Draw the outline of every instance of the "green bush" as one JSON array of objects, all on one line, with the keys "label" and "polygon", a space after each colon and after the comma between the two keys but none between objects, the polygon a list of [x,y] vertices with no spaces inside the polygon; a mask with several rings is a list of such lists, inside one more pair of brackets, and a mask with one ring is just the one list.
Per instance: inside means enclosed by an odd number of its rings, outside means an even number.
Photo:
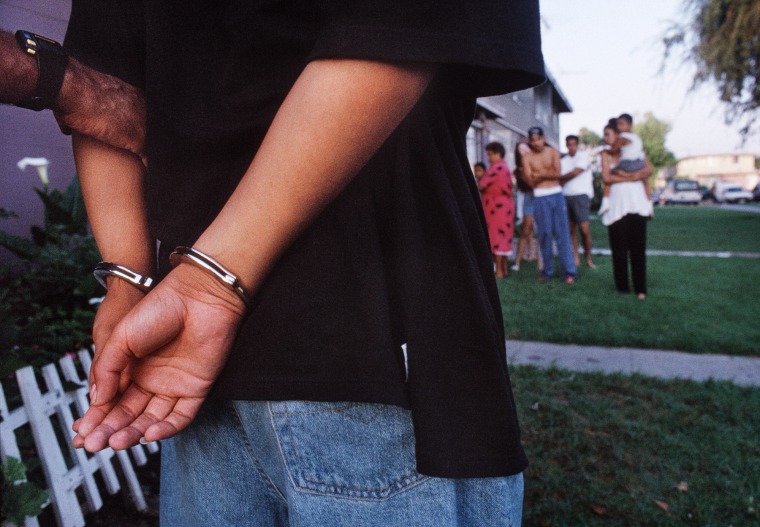
[{"label": "green bush", "polygon": [[[99,259],[99,254],[89,229],[78,180],[75,176],[66,190],[34,189],[44,204],[44,225],[32,227],[30,239],[0,231],[0,244],[18,256],[18,260],[0,267],[0,377],[11,407],[18,405],[20,397],[15,387],[14,371],[28,365],[37,369],[88,344],[96,307],[90,300],[102,294],[92,274],[92,268]],[[18,460],[9,458],[3,468],[3,481],[0,487],[0,520],[6,519],[20,525],[24,516],[37,516],[48,497],[37,485],[44,484],[32,437],[19,430],[19,443],[24,449],[27,466]],[[0,219],[15,217],[13,212],[0,209]],[[31,481],[26,481],[29,467]]]},{"label": "green bush", "polygon": [[[18,256],[20,260],[0,267],[0,379],[4,379],[17,369],[27,365],[38,367],[51,362],[89,342],[95,309],[89,300],[102,295],[91,271],[100,254],[88,229],[86,213],[76,176],[65,191],[42,189],[34,189],[45,205],[44,225],[31,227],[31,238],[22,238],[0,230],[0,244]],[[13,217],[13,212],[1,211],[0,218]]]},{"label": "green bush", "polygon": [[34,517],[39,515],[48,500],[48,494],[33,483],[26,480],[26,468],[21,461],[10,456],[2,466],[2,477],[0,484],[2,499],[0,510],[1,517],[18,526],[23,525],[25,516]]}]

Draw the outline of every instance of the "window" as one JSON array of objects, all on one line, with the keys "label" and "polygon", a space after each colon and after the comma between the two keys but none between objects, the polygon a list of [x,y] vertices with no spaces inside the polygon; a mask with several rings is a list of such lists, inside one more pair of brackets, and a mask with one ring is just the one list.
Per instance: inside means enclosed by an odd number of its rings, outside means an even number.
[{"label": "window", "polygon": [[539,86],[534,89],[535,113],[535,119],[546,126],[551,124],[552,107],[551,100],[551,88],[549,83],[547,82]]}]

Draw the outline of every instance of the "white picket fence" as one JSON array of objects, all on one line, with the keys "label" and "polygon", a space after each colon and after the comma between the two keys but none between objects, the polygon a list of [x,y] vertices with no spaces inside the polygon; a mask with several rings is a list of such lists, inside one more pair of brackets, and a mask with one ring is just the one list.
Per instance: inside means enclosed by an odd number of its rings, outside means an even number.
[{"label": "white picket fence", "polygon": [[[83,415],[89,406],[86,375],[90,372],[91,358],[89,351],[83,349],[77,353],[84,372],[81,376],[73,359],[67,355],[58,361],[64,379],[81,387],[65,392],[55,363],[41,368],[46,391],[41,390],[31,366],[21,369],[16,374],[23,405],[10,411],[0,383],[0,459],[4,463],[9,456],[23,460],[16,439],[16,430],[29,424],[46,480],[49,499],[60,527],[80,527],[85,525],[84,512],[99,510],[104,505],[94,475],[99,470],[108,494],[116,494],[121,486],[113,462],[114,457],[118,459],[125,482],[136,508],[140,510],[148,509],[128,451],[114,451],[110,448],[94,454],[88,454],[82,449],[75,449],[70,445],[74,434],[71,427],[75,419],[72,406],[78,417]],[[129,449],[136,465],[144,465],[148,460],[142,444]],[[38,527],[37,518],[26,518],[24,527]],[[149,453],[158,452],[158,444],[153,443],[145,445]],[[81,504],[76,492],[80,486],[83,490],[84,498]],[[68,462],[64,452],[65,448],[68,452]],[[53,419],[58,423],[56,428]]]}]

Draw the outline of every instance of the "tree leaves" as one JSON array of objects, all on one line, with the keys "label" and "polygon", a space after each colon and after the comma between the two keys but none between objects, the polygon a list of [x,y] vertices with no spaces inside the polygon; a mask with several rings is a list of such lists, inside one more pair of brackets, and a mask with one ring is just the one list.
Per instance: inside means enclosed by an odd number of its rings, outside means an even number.
[{"label": "tree leaves", "polygon": [[666,60],[673,49],[684,48],[684,59],[695,64],[697,68],[694,78],[694,86],[711,81],[717,85],[720,100],[726,104],[726,119],[727,123],[744,122],[740,131],[746,139],[757,120],[757,111],[760,107],[760,10],[760,3],[755,0],[685,0],[685,6],[690,18],[689,23],[675,24],[663,39]]},{"label": "tree leaves", "polygon": [[654,167],[659,168],[675,164],[676,159],[673,153],[666,148],[665,143],[666,137],[671,128],[669,123],[659,119],[651,112],[646,112],[643,120],[637,120],[633,127],[632,131],[640,137],[647,157]]}]

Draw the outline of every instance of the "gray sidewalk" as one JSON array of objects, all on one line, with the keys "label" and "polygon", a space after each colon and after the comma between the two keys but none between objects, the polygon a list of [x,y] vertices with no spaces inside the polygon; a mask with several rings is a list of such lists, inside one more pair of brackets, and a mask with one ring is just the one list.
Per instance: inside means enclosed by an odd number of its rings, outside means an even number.
[{"label": "gray sidewalk", "polygon": [[747,386],[760,386],[760,357],[737,357],[724,355],[706,354],[702,355],[673,351],[649,350],[626,348],[587,346],[511,340],[506,340],[508,364],[544,367],[554,366],[574,371],[587,372],[620,373],[628,374],[637,373],[648,376],[668,379],[677,378],[704,381],[709,379],[731,381],[738,385]]},{"label": "gray sidewalk", "polygon": [[[756,252],[741,252],[719,251],[679,251],[652,249],[646,249],[646,256],[670,256],[720,258],[741,258],[760,259],[760,253]],[[611,250],[606,248],[600,248],[596,249],[592,249],[592,254],[611,256]],[[579,248],[580,254],[584,254],[584,250]]]}]

